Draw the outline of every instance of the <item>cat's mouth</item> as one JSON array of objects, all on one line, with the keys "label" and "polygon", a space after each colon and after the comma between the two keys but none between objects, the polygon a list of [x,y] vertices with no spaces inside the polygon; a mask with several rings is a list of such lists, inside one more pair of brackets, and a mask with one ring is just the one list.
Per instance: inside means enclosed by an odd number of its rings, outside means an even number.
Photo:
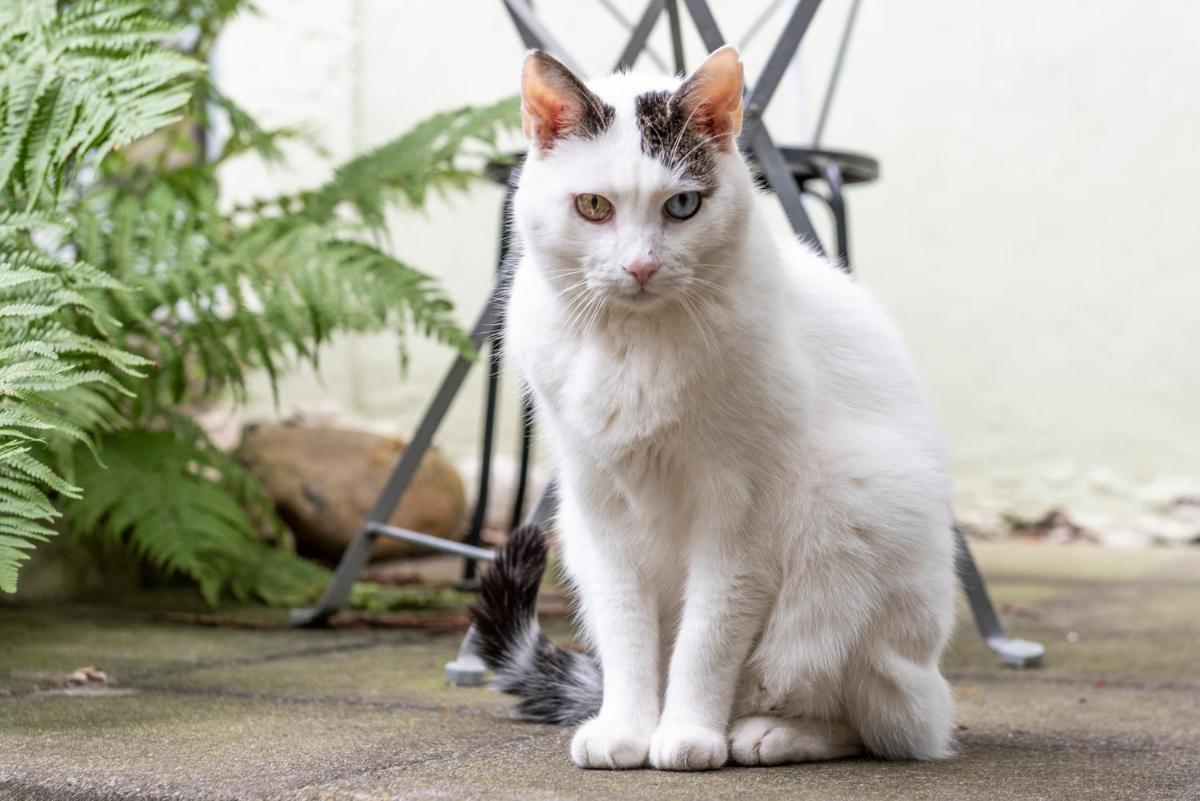
[{"label": "cat's mouth", "polygon": [[588,277],[588,291],[602,304],[611,308],[640,312],[652,310],[673,296],[676,288],[671,281],[659,281],[660,276],[656,276],[646,283],[619,280],[610,275]]},{"label": "cat's mouth", "polygon": [[647,310],[660,304],[667,297],[660,288],[643,285],[632,289],[619,292],[609,293],[608,301],[625,308],[641,310]]}]

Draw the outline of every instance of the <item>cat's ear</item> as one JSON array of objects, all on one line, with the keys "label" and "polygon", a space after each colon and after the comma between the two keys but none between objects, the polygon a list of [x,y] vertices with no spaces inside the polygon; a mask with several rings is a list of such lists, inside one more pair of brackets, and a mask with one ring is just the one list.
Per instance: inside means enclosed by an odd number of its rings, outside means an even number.
[{"label": "cat's ear", "polygon": [[697,127],[705,134],[723,139],[723,145],[728,145],[730,140],[739,134],[742,126],[743,66],[737,48],[727,45],[713,52],[674,93],[671,100],[681,108],[690,125]]},{"label": "cat's ear", "polygon": [[521,103],[522,122],[525,135],[541,150],[547,150],[558,140],[569,135],[594,136],[602,132],[612,121],[614,110],[595,95],[562,63],[543,52],[535,50],[527,53],[522,70]]}]

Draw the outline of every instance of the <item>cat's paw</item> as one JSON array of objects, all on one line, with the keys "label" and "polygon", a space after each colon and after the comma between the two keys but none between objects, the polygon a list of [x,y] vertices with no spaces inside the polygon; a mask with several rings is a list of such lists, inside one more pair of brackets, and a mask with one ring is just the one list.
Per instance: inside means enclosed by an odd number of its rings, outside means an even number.
[{"label": "cat's paw", "polygon": [[667,723],[659,726],[650,741],[650,762],[653,767],[662,770],[711,770],[723,766],[727,760],[728,750],[725,733],[696,725]]},{"label": "cat's paw", "polygon": [[737,719],[731,727],[729,739],[730,745],[730,757],[735,763],[746,766],[778,764],[786,759],[787,732],[780,726],[781,719],[769,716],[752,716]]},{"label": "cat's paw", "polygon": [[740,717],[730,728],[730,757],[735,763],[746,766],[769,765],[835,759],[861,753],[862,747],[856,732],[843,722],[827,722],[790,717],[760,716]]},{"label": "cat's paw", "polygon": [[582,724],[574,735],[571,746],[571,758],[578,767],[594,769],[629,769],[642,767],[646,764],[649,748],[649,737],[644,733],[626,724],[610,722],[600,718],[595,718]]}]

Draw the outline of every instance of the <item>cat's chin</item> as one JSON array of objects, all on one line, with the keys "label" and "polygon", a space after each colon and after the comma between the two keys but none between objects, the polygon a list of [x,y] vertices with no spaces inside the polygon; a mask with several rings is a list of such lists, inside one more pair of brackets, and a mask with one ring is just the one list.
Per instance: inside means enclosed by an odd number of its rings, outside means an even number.
[{"label": "cat's chin", "polygon": [[661,307],[669,299],[666,294],[644,290],[631,294],[612,294],[607,297],[608,304],[614,308],[641,313],[645,313]]}]

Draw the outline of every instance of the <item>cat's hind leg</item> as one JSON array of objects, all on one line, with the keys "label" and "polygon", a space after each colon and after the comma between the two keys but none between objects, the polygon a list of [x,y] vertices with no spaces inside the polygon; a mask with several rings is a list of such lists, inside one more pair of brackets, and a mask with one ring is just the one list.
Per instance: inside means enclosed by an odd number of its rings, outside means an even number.
[{"label": "cat's hind leg", "polygon": [[845,721],[825,721],[801,717],[781,717],[758,715],[738,718],[730,728],[730,756],[733,762],[747,766],[762,766],[801,762],[833,760],[858,754],[863,751],[863,744],[857,733]]},{"label": "cat's hind leg", "polygon": [[918,663],[893,652],[878,653],[855,660],[850,669],[845,689],[846,711],[869,751],[877,756],[893,759],[943,759],[953,755],[952,717],[953,705],[950,687],[935,665]]}]

